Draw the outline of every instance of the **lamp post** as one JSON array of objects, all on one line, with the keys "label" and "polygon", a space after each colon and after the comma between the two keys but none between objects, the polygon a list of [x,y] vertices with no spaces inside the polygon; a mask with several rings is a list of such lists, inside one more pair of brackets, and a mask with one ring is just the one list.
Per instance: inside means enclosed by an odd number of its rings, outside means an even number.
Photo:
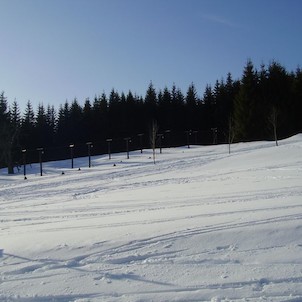
[{"label": "lamp post", "polygon": [[126,149],[127,155],[127,159],[129,159],[129,142],[131,142],[131,138],[129,137],[125,138],[124,139],[126,143]]},{"label": "lamp post", "polygon": [[89,169],[91,166],[91,149],[93,146],[92,147],[92,142],[87,142],[86,144],[88,149],[88,153],[89,163]]},{"label": "lamp post", "polygon": [[70,150],[71,160],[71,167],[73,170],[74,166],[74,144],[70,144],[69,146]]},{"label": "lamp post", "polygon": [[138,135],[140,142],[140,148],[142,154],[143,152],[143,145],[142,138],[144,134],[141,133],[139,134]]},{"label": "lamp post", "polygon": [[157,136],[159,140],[160,154],[162,154],[162,142],[163,134],[157,134]]},{"label": "lamp post", "polygon": [[39,156],[40,170],[40,176],[42,176],[43,175],[42,170],[42,154],[44,153],[43,149],[44,150],[43,148],[37,148],[38,153],[39,151]]},{"label": "lamp post", "polygon": [[217,144],[217,134],[218,130],[216,126],[215,128],[211,128],[213,136],[213,144]]},{"label": "lamp post", "polygon": [[186,132],[185,130],[187,141],[187,145],[189,149],[190,147],[190,139],[189,138],[191,134],[191,130],[187,130]]},{"label": "lamp post", "polygon": [[110,145],[112,141],[112,139],[110,138],[108,139],[106,139],[106,141],[108,144],[108,149],[109,161],[111,158],[111,150]]},{"label": "lamp post", "polygon": [[26,151],[28,150],[24,149],[22,150],[23,158],[23,166],[24,176],[24,180],[26,180],[27,179],[26,174]]}]

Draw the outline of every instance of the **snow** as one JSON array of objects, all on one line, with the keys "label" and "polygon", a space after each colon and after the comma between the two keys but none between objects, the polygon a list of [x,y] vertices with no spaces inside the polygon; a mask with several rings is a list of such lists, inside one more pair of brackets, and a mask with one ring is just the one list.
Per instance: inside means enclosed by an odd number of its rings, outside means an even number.
[{"label": "snow", "polygon": [[234,144],[230,155],[226,145],[185,147],[164,149],[162,154],[157,153],[157,164],[153,164],[151,150],[131,152],[128,160],[125,154],[113,154],[110,161],[107,155],[92,157],[92,167],[88,169],[88,158],[79,158],[74,161],[75,169],[70,168],[70,160],[43,164],[43,174],[41,178],[38,163],[27,167],[27,180],[23,179],[23,171],[9,177],[4,169],[0,171],[0,301],[42,302],[137,301],[280,301],[294,302],[302,301],[302,134],[280,141],[277,148],[273,142],[255,142]]}]

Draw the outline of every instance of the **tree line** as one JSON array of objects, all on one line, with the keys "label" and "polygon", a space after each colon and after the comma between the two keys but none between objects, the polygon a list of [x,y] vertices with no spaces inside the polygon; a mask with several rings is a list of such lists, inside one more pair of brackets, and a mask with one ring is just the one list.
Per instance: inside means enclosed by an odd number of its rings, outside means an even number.
[{"label": "tree line", "polygon": [[151,81],[144,96],[139,96],[130,92],[126,93],[112,89],[109,95],[103,93],[92,100],[87,98],[82,106],[76,98],[70,102],[66,101],[57,108],[49,104],[45,107],[42,102],[35,111],[30,101],[27,102],[25,110],[22,114],[16,101],[9,104],[3,91],[0,95],[0,167],[8,167],[9,173],[13,173],[13,166],[20,161],[21,151],[25,149],[32,152],[30,161],[36,161],[36,149],[42,147],[47,151],[47,159],[62,159],[68,156],[68,147],[71,143],[78,147],[78,155],[84,155],[87,142],[93,142],[95,153],[104,153],[107,147],[106,140],[112,138],[115,143],[115,151],[121,151],[124,147],[124,138],[133,138],[132,148],[137,148],[143,137],[144,147],[150,146],[149,135],[152,123],[156,121],[159,133],[165,133],[165,145],[185,145],[185,134],[190,135],[195,134],[195,143],[204,144],[213,142],[212,136],[215,132],[217,142],[261,140],[283,138],[302,131],[302,73],[300,67],[293,71],[287,71],[280,63],[273,61],[268,66],[262,65],[257,69],[249,59],[244,67],[242,77],[234,81],[230,72],[225,79],[217,80],[214,85],[207,85],[203,94],[199,96],[193,82],[184,93],[174,85],[170,90],[167,86],[157,91]]}]

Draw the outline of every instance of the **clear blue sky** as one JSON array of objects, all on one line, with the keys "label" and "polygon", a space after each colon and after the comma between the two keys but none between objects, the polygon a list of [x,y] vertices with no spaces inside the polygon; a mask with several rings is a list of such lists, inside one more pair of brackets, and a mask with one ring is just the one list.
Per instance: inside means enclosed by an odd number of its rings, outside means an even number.
[{"label": "clear blue sky", "polygon": [[48,0],[0,0],[0,91],[4,91],[10,104],[15,98],[23,109],[27,100],[31,101],[35,109],[39,103],[55,105],[57,109],[66,99],[70,102],[76,97],[82,105],[86,97],[92,99],[104,91],[108,96],[112,88],[127,93],[129,89],[134,93],[144,96],[151,80],[156,89],[171,88],[174,82],[185,93],[192,81],[201,97],[207,84],[213,85],[230,71],[234,79],[239,78],[248,59],[252,60],[258,69],[261,63],[267,64],[272,60],[278,61],[289,70],[294,70],[301,65],[302,53],[302,0]]}]

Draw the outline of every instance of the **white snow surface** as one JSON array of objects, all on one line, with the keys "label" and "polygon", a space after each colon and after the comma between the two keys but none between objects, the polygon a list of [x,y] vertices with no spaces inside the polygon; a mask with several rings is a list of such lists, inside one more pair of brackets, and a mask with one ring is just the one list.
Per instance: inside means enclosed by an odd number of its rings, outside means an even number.
[{"label": "white snow surface", "polygon": [[126,159],[126,154],[113,154],[110,161],[107,155],[92,157],[92,167],[88,168],[88,158],[75,159],[75,169],[70,168],[70,160],[44,163],[41,178],[38,163],[27,167],[27,180],[23,180],[23,170],[9,177],[4,169],[0,171],[0,301],[42,302],[135,301],[280,301],[295,302],[302,301],[302,134],[280,141],[277,148],[273,142],[257,142],[233,144],[229,155],[227,145],[197,146],[163,149],[162,155],[157,151],[157,164],[153,164],[150,150],[130,152],[130,159]]}]

